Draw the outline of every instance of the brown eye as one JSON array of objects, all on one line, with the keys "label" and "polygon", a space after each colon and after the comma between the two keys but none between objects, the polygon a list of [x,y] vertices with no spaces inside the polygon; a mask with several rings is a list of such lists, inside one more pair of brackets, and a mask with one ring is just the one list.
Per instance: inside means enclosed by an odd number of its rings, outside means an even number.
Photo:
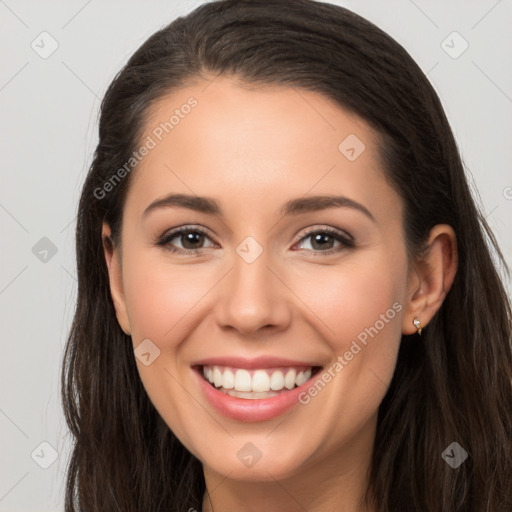
[{"label": "brown eye", "polygon": [[347,248],[354,248],[355,246],[353,238],[340,232],[330,229],[323,228],[308,232],[304,235],[299,242],[300,245],[304,245],[304,241],[310,240],[309,247],[300,247],[300,248],[319,253],[334,253]]},{"label": "brown eye", "polygon": [[314,249],[323,250],[330,249],[336,241],[333,236],[323,233],[312,235],[310,237],[312,241],[311,245]]},{"label": "brown eye", "polygon": [[187,228],[185,227],[171,232],[164,235],[158,240],[157,245],[162,246],[173,252],[198,252],[203,249],[207,249],[213,246],[213,242],[205,246],[205,241],[211,241],[210,237],[203,230],[196,228]]},{"label": "brown eye", "polygon": [[201,233],[189,231],[185,233],[178,235],[182,244],[183,248],[188,249],[195,249],[200,248],[205,239],[205,235]]}]

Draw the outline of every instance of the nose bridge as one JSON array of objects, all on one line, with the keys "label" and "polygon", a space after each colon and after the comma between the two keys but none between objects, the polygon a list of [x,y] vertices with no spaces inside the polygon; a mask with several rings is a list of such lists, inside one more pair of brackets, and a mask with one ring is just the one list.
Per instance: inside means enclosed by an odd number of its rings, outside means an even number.
[{"label": "nose bridge", "polygon": [[272,267],[270,254],[248,237],[237,248],[232,260],[232,267],[219,290],[218,303],[216,307],[217,315],[217,321],[222,327],[230,326],[245,334],[251,334],[263,327],[283,328],[290,320],[289,302],[286,297],[286,288],[268,267]]}]

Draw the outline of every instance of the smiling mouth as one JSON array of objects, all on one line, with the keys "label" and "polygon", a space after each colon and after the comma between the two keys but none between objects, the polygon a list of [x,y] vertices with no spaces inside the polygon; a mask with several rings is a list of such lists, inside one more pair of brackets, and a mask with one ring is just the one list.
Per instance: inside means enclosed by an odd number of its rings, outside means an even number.
[{"label": "smiling mouth", "polygon": [[205,381],[222,393],[238,398],[253,399],[269,398],[286,392],[303,385],[313,377],[321,370],[321,366],[298,367],[285,367],[254,369],[237,368],[219,365],[205,365],[193,367]]}]

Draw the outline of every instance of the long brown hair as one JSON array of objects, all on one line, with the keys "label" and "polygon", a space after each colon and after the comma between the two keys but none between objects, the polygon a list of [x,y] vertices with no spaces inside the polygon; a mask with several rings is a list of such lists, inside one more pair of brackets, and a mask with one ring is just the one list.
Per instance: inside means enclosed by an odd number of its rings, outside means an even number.
[{"label": "long brown hair", "polygon": [[[118,242],[124,201],[133,173],[128,174],[106,193],[98,193],[137,148],[149,106],[168,93],[205,74],[231,74],[253,84],[279,84],[318,92],[367,121],[379,135],[384,173],[403,199],[406,242],[411,255],[418,254],[432,227],[443,222],[452,226],[457,236],[459,263],[456,278],[441,307],[422,335],[403,336],[394,377],[380,408],[367,497],[379,512],[422,511],[499,512],[512,510],[512,384],[511,309],[491,253],[506,268],[490,229],[471,196],[456,143],[436,93],[416,63],[398,43],[373,24],[342,7],[306,0],[223,0],[205,4],[152,35],[129,60],[110,85],[101,106],[99,141],[80,199],[76,230],[78,289],[77,306],[64,357],[62,373],[63,408],[75,442],[67,473],[66,511],[102,511],[143,512],[200,510],[205,486],[201,463],[179,442],[152,405],[138,375],[131,340],[119,327],[111,298],[101,236],[102,221],[109,222],[114,242]],[[468,452],[467,460],[454,469],[440,455],[454,441]]]}]

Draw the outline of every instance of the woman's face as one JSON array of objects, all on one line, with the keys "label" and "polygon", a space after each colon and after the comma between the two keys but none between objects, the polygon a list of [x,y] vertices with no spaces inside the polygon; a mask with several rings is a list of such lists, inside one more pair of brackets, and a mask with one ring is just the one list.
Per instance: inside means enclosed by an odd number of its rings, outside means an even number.
[{"label": "woman's face", "polygon": [[[120,324],[132,336],[140,376],[151,401],[177,437],[210,471],[244,480],[283,479],[321,467],[330,472],[329,459],[344,462],[349,469],[368,460],[373,442],[378,408],[392,378],[405,317],[409,283],[400,198],[385,179],[377,152],[377,142],[367,124],[317,93],[291,88],[242,86],[229,77],[219,77],[211,82],[199,82],[171,94],[154,106],[141,141],[148,149],[134,173],[124,208],[121,243],[109,261],[112,291]],[[203,378],[204,369],[215,380],[212,385]]]}]

